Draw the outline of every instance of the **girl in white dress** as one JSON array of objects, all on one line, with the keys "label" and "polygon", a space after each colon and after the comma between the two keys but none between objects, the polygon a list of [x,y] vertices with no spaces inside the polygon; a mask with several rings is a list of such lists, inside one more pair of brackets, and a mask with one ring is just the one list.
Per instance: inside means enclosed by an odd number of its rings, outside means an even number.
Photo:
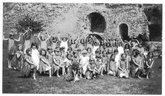
[{"label": "girl in white dress", "polygon": [[83,73],[84,76],[87,70],[87,67],[89,63],[89,59],[90,59],[88,55],[87,54],[86,50],[84,50],[83,49],[82,54],[80,57],[80,69],[82,69],[82,71],[83,71],[81,75],[80,75],[81,77]]},{"label": "girl in white dress", "polygon": [[[39,52],[37,48],[38,48],[36,44],[32,43],[31,47],[32,49],[32,55],[31,53],[33,64],[34,62],[34,66],[36,66],[37,71],[39,69],[40,57]],[[36,80],[36,72],[34,72],[33,75],[34,80]]]}]

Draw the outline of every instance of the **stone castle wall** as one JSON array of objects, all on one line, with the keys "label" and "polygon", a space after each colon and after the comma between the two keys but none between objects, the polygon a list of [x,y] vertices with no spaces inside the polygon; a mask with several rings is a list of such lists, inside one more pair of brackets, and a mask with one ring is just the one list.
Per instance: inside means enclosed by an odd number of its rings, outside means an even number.
[{"label": "stone castle wall", "polygon": [[[142,11],[142,8],[140,8],[135,4],[125,4],[124,6],[119,4],[98,4],[90,3],[92,4],[86,3],[56,3],[58,4],[50,3],[12,3],[7,4],[4,4],[3,19],[3,27],[4,33],[8,33],[16,26],[18,21],[22,19],[27,14],[33,17],[36,21],[40,21],[44,24],[43,29],[44,27],[44,31],[49,33],[53,36],[56,36],[59,31],[61,36],[66,36],[69,34],[73,37],[82,36],[85,34],[90,34],[89,30],[91,29],[91,23],[88,17],[91,13],[97,13],[101,15],[104,18],[105,22],[105,29],[100,33],[99,31],[99,35],[105,38],[121,38],[120,34],[119,25],[125,23],[128,27],[128,35],[130,36],[134,35],[138,36],[140,34],[147,33],[148,36],[149,34],[148,27],[148,23],[147,19],[145,15]],[[84,30],[84,27],[87,27],[88,30]],[[111,7],[111,6],[115,6],[116,7]]]},{"label": "stone castle wall", "polygon": [[[127,6],[116,8],[106,8],[106,6],[104,5],[85,4],[84,4],[78,4],[69,9],[66,13],[62,13],[62,15],[54,20],[54,21],[50,26],[54,27],[53,28],[51,33],[56,35],[56,32],[62,32],[60,33],[66,35],[65,32],[75,36],[83,34],[85,34],[84,31],[83,27],[86,26],[90,31],[90,22],[88,18],[88,15],[93,12],[101,14],[104,18],[106,23],[106,26],[104,32],[101,34],[100,35],[105,38],[121,38],[120,34],[119,25],[124,23],[125,24],[128,26],[128,34],[130,37],[134,35],[137,36],[140,34],[147,33],[147,35],[149,35],[147,18],[146,18],[145,14],[141,11],[139,11],[138,7],[136,5],[132,6]],[[50,27],[49,27],[50,29],[52,28]]]}]

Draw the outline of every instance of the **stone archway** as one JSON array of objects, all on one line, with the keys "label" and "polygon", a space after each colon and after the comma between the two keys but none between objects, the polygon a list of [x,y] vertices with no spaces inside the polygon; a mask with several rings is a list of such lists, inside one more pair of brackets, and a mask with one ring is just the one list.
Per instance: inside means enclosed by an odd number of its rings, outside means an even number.
[{"label": "stone archway", "polygon": [[90,31],[92,32],[96,32],[103,33],[106,27],[106,23],[105,19],[101,14],[96,12],[93,12],[91,13],[87,16],[90,22]]},{"label": "stone archway", "polygon": [[129,40],[130,39],[128,35],[128,25],[124,23],[123,23],[119,25],[119,29],[122,41],[123,40],[124,41],[125,40]]}]

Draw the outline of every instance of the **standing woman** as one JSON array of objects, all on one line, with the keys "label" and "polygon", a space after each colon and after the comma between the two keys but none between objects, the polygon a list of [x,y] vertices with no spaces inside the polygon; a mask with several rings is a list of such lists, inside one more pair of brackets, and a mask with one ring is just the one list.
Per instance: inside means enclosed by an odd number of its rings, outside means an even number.
[{"label": "standing woman", "polygon": [[149,52],[147,57],[146,61],[145,65],[146,63],[146,69],[145,67],[146,70],[146,74],[147,72],[146,77],[147,79],[151,78],[152,69],[154,62],[153,53],[151,52]]},{"label": "standing woman", "polygon": [[14,34],[12,33],[10,33],[9,38],[3,38],[3,40],[8,40],[8,67],[9,69],[12,68],[11,63],[11,61],[14,56],[16,51],[16,47],[14,42],[17,41],[21,40],[20,39],[20,36],[18,39],[14,39]]}]

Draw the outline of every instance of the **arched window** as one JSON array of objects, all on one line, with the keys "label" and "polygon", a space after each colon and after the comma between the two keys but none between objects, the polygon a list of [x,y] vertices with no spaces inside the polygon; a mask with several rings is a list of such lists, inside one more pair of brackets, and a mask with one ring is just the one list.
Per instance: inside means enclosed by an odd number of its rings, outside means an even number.
[{"label": "arched window", "polygon": [[125,40],[129,40],[130,39],[128,35],[128,28],[127,24],[123,23],[119,25],[119,29],[121,37],[123,41]]}]

